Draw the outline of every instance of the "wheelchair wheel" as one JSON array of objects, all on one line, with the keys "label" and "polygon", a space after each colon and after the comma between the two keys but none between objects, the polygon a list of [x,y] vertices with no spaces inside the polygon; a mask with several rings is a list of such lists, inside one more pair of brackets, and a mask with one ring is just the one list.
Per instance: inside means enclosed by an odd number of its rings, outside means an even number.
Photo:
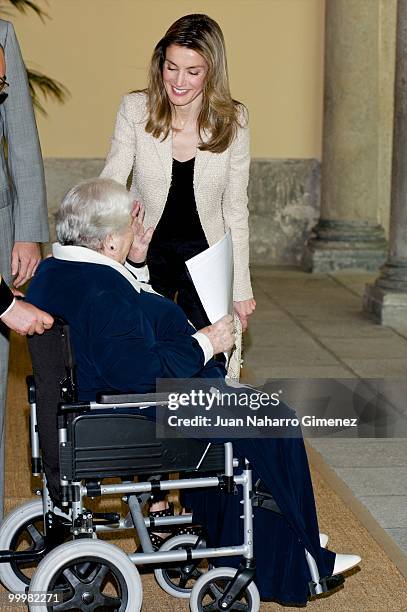
[{"label": "wheelchair wheel", "polygon": [[[137,569],[122,550],[111,544],[91,539],[81,539],[62,544],[49,553],[39,564],[31,582],[29,593],[34,597],[37,592],[55,593],[63,586],[60,595],[63,599],[63,603],[49,603],[46,610],[56,612],[60,611],[113,610],[117,612],[140,612],[142,603],[142,585]],[[45,612],[44,603],[29,603],[30,612]]]},{"label": "wheelchair wheel", "polygon": [[[43,543],[44,533],[43,505],[41,499],[34,499],[14,509],[5,519],[2,523],[0,529],[0,550],[33,550],[41,547]],[[26,588],[30,583],[31,577],[38,564],[34,562],[30,563],[24,562],[14,562],[10,563],[0,563],[0,582],[11,592],[24,592]]]},{"label": "wheelchair wheel", "polygon": [[[208,571],[208,562],[204,559],[198,559],[190,562],[178,562],[165,564],[165,566],[154,570],[155,577],[158,583],[164,591],[175,597],[189,599],[192,588],[198,578]],[[198,548],[206,548],[205,541],[200,541],[198,536],[191,534],[185,534],[172,537],[165,541],[159,550],[160,552],[190,548],[195,548],[198,541]]]},{"label": "wheelchair wheel", "polygon": [[[235,575],[237,570],[233,568],[222,567],[213,569],[200,577],[195,584],[191,592],[190,605],[191,612],[213,612],[222,609],[218,603],[231,580]],[[260,598],[258,590],[255,584],[252,581],[229,610],[233,611],[258,612],[260,608]]]}]

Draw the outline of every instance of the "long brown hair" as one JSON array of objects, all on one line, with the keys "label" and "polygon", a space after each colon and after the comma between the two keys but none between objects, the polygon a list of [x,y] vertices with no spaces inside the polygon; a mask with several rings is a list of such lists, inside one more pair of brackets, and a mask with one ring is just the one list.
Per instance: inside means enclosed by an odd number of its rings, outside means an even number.
[{"label": "long brown hair", "polygon": [[165,139],[171,130],[172,122],[172,109],[163,84],[162,72],[167,48],[174,44],[194,50],[204,58],[208,66],[203,92],[202,106],[198,118],[198,128],[201,138],[204,130],[209,135],[209,139],[199,145],[199,149],[219,153],[225,151],[234,139],[237,129],[245,119],[247,111],[243,105],[232,99],[229,86],[225,45],[223,34],[218,24],[208,16],[201,14],[191,14],[182,17],[172,24],[162,39],[157,43],[152,56],[149,73],[149,85],[146,91],[149,116],[145,129],[155,137]]}]

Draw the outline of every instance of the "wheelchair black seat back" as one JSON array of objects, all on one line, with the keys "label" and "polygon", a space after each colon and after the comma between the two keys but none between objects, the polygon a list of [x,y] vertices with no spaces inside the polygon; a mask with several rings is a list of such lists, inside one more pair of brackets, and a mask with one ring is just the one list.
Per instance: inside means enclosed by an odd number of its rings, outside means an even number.
[{"label": "wheelchair black seat back", "polygon": [[58,417],[57,410],[60,402],[75,402],[77,398],[75,364],[70,338],[69,327],[62,319],[55,318],[55,322],[52,328],[42,335],[34,335],[28,338],[28,344],[33,370],[33,377],[27,377],[30,404],[34,400],[36,407],[36,417],[41,451],[42,465],[47,481],[48,490],[55,503],[59,502],[60,492],[59,451],[58,428]]}]

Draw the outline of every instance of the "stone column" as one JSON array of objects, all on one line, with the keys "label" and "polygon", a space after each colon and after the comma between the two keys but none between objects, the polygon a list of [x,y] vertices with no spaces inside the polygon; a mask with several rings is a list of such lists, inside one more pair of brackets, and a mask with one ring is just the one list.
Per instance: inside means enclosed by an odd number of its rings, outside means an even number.
[{"label": "stone column", "polygon": [[379,51],[380,3],[374,0],[329,0],[326,4],[325,78],[321,198],[321,218],[314,230],[314,236],[309,240],[304,257],[304,265],[309,271],[326,272],[346,268],[376,269],[385,261],[386,243],[383,229],[378,223],[379,115]]},{"label": "stone column", "polygon": [[388,259],[382,269],[379,277],[373,285],[367,285],[364,296],[364,309],[374,313],[380,322],[386,325],[407,327],[407,321],[407,0],[398,0],[396,44],[396,65],[393,152],[392,173],[391,206],[389,249]]},{"label": "stone column", "polygon": [[378,199],[379,203],[378,216],[378,221],[384,229],[387,238],[389,234],[390,216],[391,186],[392,147],[393,137],[394,119],[393,115],[394,107],[395,70],[396,61],[395,57],[397,9],[397,0],[379,0],[380,6],[379,66],[379,160],[378,164],[379,168],[377,175],[378,179]]}]

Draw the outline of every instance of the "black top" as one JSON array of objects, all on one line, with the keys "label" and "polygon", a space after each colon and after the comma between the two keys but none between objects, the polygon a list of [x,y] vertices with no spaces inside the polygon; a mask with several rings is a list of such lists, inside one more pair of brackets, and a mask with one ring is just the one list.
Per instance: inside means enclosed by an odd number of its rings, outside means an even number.
[{"label": "black top", "polygon": [[206,241],[197,210],[194,193],[193,181],[195,157],[183,162],[173,159],[172,170],[172,181],[163,213],[154,233],[153,241],[158,240],[169,240],[190,241],[201,240]]}]

